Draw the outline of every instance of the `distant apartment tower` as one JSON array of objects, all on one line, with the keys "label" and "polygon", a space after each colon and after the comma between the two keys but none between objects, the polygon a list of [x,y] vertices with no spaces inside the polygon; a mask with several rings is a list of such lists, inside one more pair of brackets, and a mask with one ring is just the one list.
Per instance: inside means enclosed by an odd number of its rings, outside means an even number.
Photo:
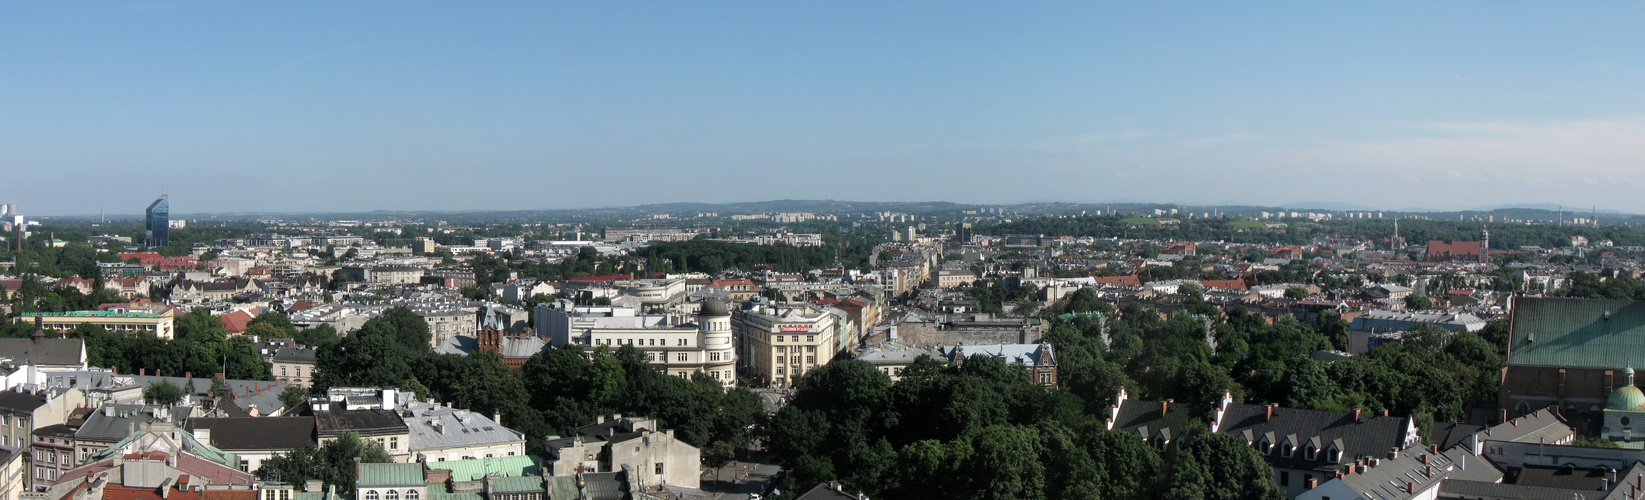
[{"label": "distant apartment tower", "polygon": [[169,207],[167,196],[163,196],[152,203],[146,210],[146,229],[145,234],[147,243],[150,248],[169,245]]}]

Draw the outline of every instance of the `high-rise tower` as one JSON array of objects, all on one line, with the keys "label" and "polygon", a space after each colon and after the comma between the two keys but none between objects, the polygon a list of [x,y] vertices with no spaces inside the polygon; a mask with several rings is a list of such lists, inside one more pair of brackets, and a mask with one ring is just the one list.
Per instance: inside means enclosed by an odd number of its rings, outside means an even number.
[{"label": "high-rise tower", "polygon": [[168,196],[162,194],[162,197],[153,202],[146,210],[145,229],[146,242],[149,247],[165,246],[169,244],[169,211]]}]

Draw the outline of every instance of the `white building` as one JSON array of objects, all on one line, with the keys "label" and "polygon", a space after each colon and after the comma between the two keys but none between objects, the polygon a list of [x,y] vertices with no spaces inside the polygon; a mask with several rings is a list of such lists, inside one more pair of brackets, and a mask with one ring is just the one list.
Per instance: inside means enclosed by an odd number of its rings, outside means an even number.
[{"label": "white building", "polygon": [[671,375],[686,377],[700,370],[729,387],[734,384],[736,359],[728,310],[724,302],[714,299],[706,300],[697,316],[662,315],[637,315],[631,307],[572,307],[565,303],[539,305],[536,312],[536,330],[539,337],[546,338],[556,348],[571,344],[592,348],[606,346],[615,349],[627,345],[642,350],[652,364],[661,368]]}]

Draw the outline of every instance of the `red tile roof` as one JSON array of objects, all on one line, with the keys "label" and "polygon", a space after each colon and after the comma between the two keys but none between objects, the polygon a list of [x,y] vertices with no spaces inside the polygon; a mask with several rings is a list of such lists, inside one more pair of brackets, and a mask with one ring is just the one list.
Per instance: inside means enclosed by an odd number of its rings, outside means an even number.
[{"label": "red tile roof", "polygon": [[1093,277],[1096,284],[1123,285],[1127,285],[1140,286],[1142,283],[1138,277],[1134,275],[1127,275],[1123,276],[1101,277]]},{"label": "red tile roof", "polygon": [[249,321],[255,318],[255,315],[250,313],[245,310],[237,310],[223,316],[222,319],[226,333],[243,333],[247,328]]}]

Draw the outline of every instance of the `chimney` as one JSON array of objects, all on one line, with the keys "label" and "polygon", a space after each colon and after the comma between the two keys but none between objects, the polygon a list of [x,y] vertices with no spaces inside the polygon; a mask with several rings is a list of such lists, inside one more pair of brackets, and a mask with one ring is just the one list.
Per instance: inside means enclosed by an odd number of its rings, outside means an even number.
[{"label": "chimney", "polygon": [[192,372],[185,372],[185,378],[192,378]]},{"label": "chimney", "polygon": [[1507,409],[1499,409],[1499,423],[1507,421]]},{"label": "chimney", "polygon": [[1174,402],[1174,399],[1169,399],[1161,403],[1161,417],[1165,417],[1168,412],[1168,408],[1170,403]]},{"label": "chimney", "polygon": [[1406,482],[1406,489],[1408,494],[1415,494],[1415,482]]},{"label": "chimney", "polygon": [[1423,469],[1427,478],[1432,478],[1434,474],[1434,470],[1432,466],[1427,466]]},{"label": "chimney", "polygon": [[1309,490],[1316,488],[1318,485],[1318,479],[1314,478],[1308,478],[1305,488]]},{"label": "chimney", "polygon": [[139,371],[139,375],[142,376],[146,376],[146,368],[140,368]]},{"label": "chimney", "polygon": [[1422,464],[1426,464],[1429,463],[1429,455],[1425,453],[1419,456],[1419,459]]},{"label": "chimney", "polygon": [[1518,420],[1520,419],[1514,419],[1510,421],[1513,426],[1517,427],[1519,423]]},{"label": "chimney", "polygon": [[112,374],[117,375],[118,375],[118,366],[114,366],[110,368]]},{"label": "chimney", "polygon": [[1399,451],[1398,448],[1391,448],[1389,452],[1387,453],[1387,457],[1390,461],[1398,458]]},{"label": "chimney", "polygon": [[1434,454],[1438,454],[1439,452],[1439,447],[1437,444],[1433,444],[1430,448],[1430,452]]},{"label": "chimney", "polygon": [[163,376],[160,369],[157,368],[155,377],[161,377]]},{"label": "chimney", "polygon": [[1265,421],[1271,421],[1272,419],[1274,407],[1270,405],[1266,407],[1266,414]]},{"label": "chimney", "polygon": [[1388,409],[1383,409],[1381,413],[1381,416],[1386,417],[1388,417],[1390,413]]},{"label": "chimney", "polygon": [[1353,418],[1355,422],[1359,421],[1361,417],[1361,413],[1362,413],[1360,408],[1355,408],[1353,412]]}]

